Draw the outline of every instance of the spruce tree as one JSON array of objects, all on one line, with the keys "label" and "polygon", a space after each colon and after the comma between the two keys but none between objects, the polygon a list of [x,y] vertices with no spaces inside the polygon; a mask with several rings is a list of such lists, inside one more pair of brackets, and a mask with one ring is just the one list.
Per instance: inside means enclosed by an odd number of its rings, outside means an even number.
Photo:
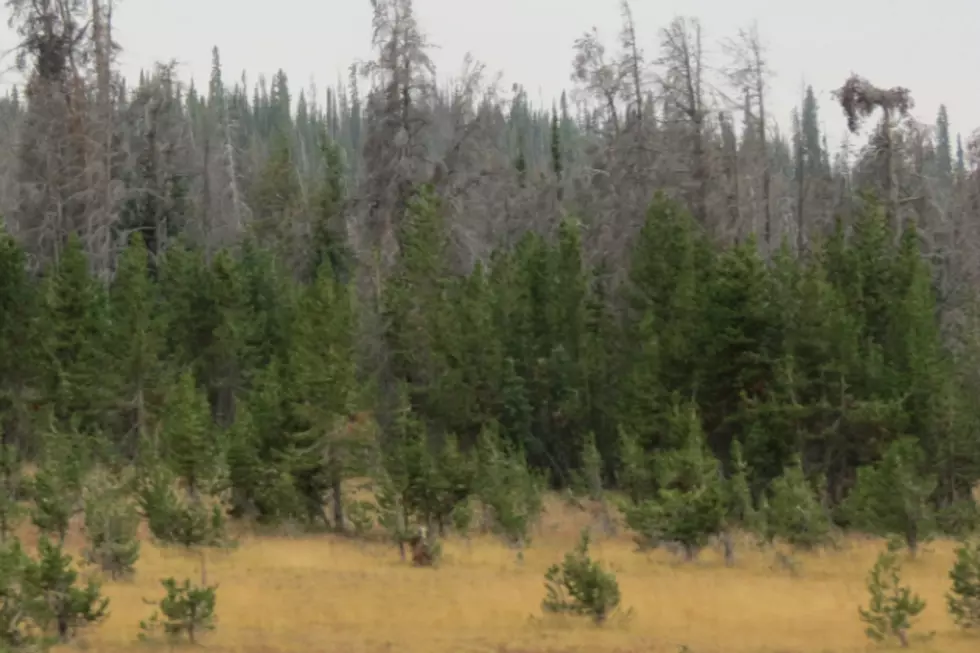
[{"label": "spruce tree", "polygon": [[173,471],[185,484],[192,497],[209,493],[215,486],[222,472],[222,448],[218,439],[218,434],[211,420],[206,398],[198,388],[193,374],[189,371],[184,371],[172,386],[165,401],[165,411],[160,430],[160,446],[159,453]]},{"label": "spruce tree", "polygon": [[71,236],[57,266],[50,267],[42,284],[42,304],[37,336],[45,355],[40,364],[42,377],[41,386],[44,401],[52,407],[54,418],[63,426],[75,419],[81,432],[94,432],[102,427],[112,401],[111,385],[102,382],[106,370],[110,368],[108,358],[111,348],[108,341],[109,327],[106,296],[102,288],[89,272],[89,265],[81,243],[76,236]]},{"label": "spruce tree", "polygon": [[366,469],[364,457],[370,446],[370,433],[361,432],[348,420],[356,412],[360,395],[356,373],[355,312],[350,287],[339,284],[334,277],[331,264],[325,260],[318,271],[317,278],[301,299],[289,368],[295,379],[292,398],[299,423],[291,435],[288,450],[290,470],[308,506],[309,517],[313,519],[322,513],[320,507],[328,490],[333,494],[334,527],[344,529],[342,481],[357,471]]},{"label": "spruce tree", "polygon": [[828,541],[830,536],[831,524],[829,516],[804,474],[801,461],[798,456],[793,463],[784,470],[783,474],[772,482],[766,515],[767,536],[770,541],[778,537],[795,547],[811,549]]},{"label": "spruce tree", "polygon": [[664,540],[679,543],[683,548],[687,560],[693,560],[711,538],[721,533],[725,515],[725,495],[719,463],[707,447],[698,412],[693,404],[675,406],[671,418],[673,437],[678,444],[676,449],[664,453],[657,462],[657,479],[659,487],[656,500]]},{"label": "spruce tree", "polygon": [[110,351],[113,358],[112,377],[116,399],[116,426],[122,440],[120,444],[123,451],[132,457],[137,446],[147,438],[159,419],[166,385],[168,381],[165,364],[162,358],[165,343],[160,308],[155,287],[150,277],[148,252],[140,234],[136,233],[131,238],[129,244],[120,259],[110,292],[111,333],[114,344]]},{"label": "spruce tree", "polygon": [[936,156],[937,172],[941,180],[947,183],[951,180],[953,169],[953,152],[948,113],[945,104],[941,104],[939,109],[936,121]]},{"label": "spruce tree", "polygon": [[0,226],[0,445],[4,459],[8,459],[15,444],[26,445],[29,395],[27,391],[34,383],[39,366],[39,355],[36,325],[38,302],[36,287],[32,285],[27,273],[25,252],[9,234]]},{"label": "spruce tree", "polygon": [[903,437],[892,443],[879,463],[858,469],[857,484],[845,504],[853,524],[881,535],[899,535],[903,537],[911,556],[915,555],[924,536],[928,535],[934,523],[930,502],[936,486],[935,476],[924,472],[926,465],[925,455],[915,438]]}]

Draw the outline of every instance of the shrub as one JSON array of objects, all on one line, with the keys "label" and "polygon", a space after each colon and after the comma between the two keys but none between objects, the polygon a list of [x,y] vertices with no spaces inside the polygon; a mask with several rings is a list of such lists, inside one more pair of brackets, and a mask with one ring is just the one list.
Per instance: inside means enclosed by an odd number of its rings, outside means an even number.
[{"label": "shrub", "polygon": [[157,604],[158,608],[149,619],[140,623],[140,639],[151,637],[160,627],[171,640],[181,639],[185,635],[191,644],[196,643],[199,632],[214,630],[217,585],[201,587],[190,584],[190,580],[185,579],[182,585],[178,585],[174,577],[160,580],[167,593]]},{"label": "shrub", "polygon": [[28,564],[24,570],[24,582],[33,594],[41,599],[34,613],[35,621],[42,631],[49,632],[54,628],[61,641],[66,641],[76,634],[79,628],[101,621],[108,615],[108,598],[102,598],[100,585],[90,578],[85,586],[78,586],[78,572],[73,568],[71,556],[64,553],[61,546],[43,537],[39,541],[39,559]]},{"label": "shrub", "polygon": [[614,574],[604,570],[598,562],[592,560],[589,554],[589,535],[587,529],[583,529],[579,544],[574,551],[567,554],[561,564],[552,565],[546,573],[546,596],[542,603],[543,611],[553,613],[564,613],[591,617],[596,624],[603,624],[619,606],[621,599],[619,587]]},{"label": "shrub", "polygon": [[352,526],[354,534],[358,537],[364,537],[371,531],[375,523],[377,510],[375,504],[369,501],[361,500],[355,500],[347,502],[344,509],[348,520]]},{"label": "shrub", "polygon": [[116,480],[106,475],[96,475],[85,488],[84,497],[85,529],[89,545],[84,554],[86,561],[97,565],[114,579],[132,574],[140,553],[140,544],[137,538],[140,519],[137,509],[129,500],[122,485]]},{"label": "shrub", "polygon": [[964,629],[968,629],[980,627],[980,539],[970,543],[966,543],[956,549],[956,560],[949,573],[952,584],[951,590],[947,595],[947,604],[948,610],[954,621]]},{"label": "shrub", "polygon": [[925,601],[913,593],[909,587],[901,585],[901,568],[896,552],[898,544],[891,542],[887,551],[880,554],[868,577],[867,587],[871,597],[868,609],[859,608],[861,619],[867,624],[866,633],[868,637],[876,641],[883,641],[892,636],[897,638],[903,648],[909,646],[908,633],[912,624],[912,619],[920,614],[926,606]]}]

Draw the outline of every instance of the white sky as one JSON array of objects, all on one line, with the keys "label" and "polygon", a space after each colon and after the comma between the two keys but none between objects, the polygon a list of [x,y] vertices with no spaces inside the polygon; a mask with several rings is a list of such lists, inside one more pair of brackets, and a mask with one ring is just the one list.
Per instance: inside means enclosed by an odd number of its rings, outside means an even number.
[{"label": "white sky", "polygon": [[[813,84],[832,144],[844,133],[844,122],[830,95],[853,70],[880,86],[909,86],[916,102],[915,117],[932,123],[941,102],[948,104],[953,130],[967,134],[980,124],[980,88],[972,78],[980,68],[980,48],[976,48],[976,30],[980,22],[980,0],[808,0],[633,0],[632,7],[641,43],[650,59],[657,53],[658,31],[677,14],[701,18],[709,51],[720,62],[719,42],[756,19],[775,71],[770,104],[782,129],[788,129],[790,110],[799,103],[802,83]],[[315,79],[321,90],[341,76],[353,60],[370,57],[370,1],[361,0],[116,0],[114,32],[124,51],[120,61],[126,74],[133,77],[159,60],[177,59],[184,78],[194,77],[200,89],[206,85],[212,45],[220,47],[226,81],[236,80],[244,69],[251,85],[262,72],[269,78],[280,67],[287,71],[294,94]],[[573,40],[594,24],[614,49],[620,23],[618,0],[415,0],[421,26],[438,49],[432,54],[441,75],[455,74],[467,50],[493,70],[503,72],[506,90],[514,80],[526,86],[532,99],[549,103],[565,88],[572,88],[569,79]],[[7,30],[0,38],[13,46],[15,36]],[[9,72],[3,82],[14,81]]]}]

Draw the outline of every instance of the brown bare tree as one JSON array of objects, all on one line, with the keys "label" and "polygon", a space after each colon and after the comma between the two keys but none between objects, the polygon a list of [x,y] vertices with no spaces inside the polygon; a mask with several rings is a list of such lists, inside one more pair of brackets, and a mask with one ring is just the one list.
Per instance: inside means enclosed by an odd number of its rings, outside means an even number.
[{"label": "brown bare tree", "polygon": [[661,33],[661,56],[657,63],[663,68],[659,78],[667,114],[664,120],[679,119],[684,123],[687,144],[691,159],[690,169],[693,182],[693,192],[686,193],[695,216],[703,225],[708,226],[709,162],[706,139],[706,121],[708,114],[706,103],[706,69],[701,24],[697,19],[677,17]]},{"label": "brown bare tree", "polygon": [[768,136],[769,125],[766,107],[766,98],[770,79],[773,74],[769,66],[766,49],[759,34],[757,24],[753,23],[749,28],[739,30],[736,38],[726,41],[723,46],[730,60],[727,76],[730,83],[741,91],[745,120],[752,122],[751,127],[756,137],[754,143],[757,147],[757,161],[761,172],[764,240],[767,252],[772,250],[773,221],[772,202],[772,175]]}]

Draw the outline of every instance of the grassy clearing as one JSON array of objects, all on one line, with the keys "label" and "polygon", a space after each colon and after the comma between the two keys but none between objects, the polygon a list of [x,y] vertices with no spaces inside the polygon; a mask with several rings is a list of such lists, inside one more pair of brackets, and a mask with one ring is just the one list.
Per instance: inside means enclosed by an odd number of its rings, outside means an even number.
[{"label": "grassy clearing", "polygon": [[[683,564],[664,551],[637,554],[628,535],[595,539],[593,555],[617,572],[626,606],[635,609],[633,620],[598,629],[588,623],[539,618],[545,569],[575,544],[579,528],[594,520],[553,501],[522,566],[516,563],[514,552],[489,537],[445,542],[445,559],[440,569],[415,569],[400,562],[396,550],[382,544],[364,544],[328,536],[243,538],[237,550],[208,557],[208,580],[219,583],[218,630],[204,639],[207,650],[237,652],[370,652],[427,653],[483,651],[633,651],[678,652],[685,645],[691,653],[841,653],[870,650],[856,608],[867,600],[864,579],[883,543],[853,539],[840,551],[800,556],[802,570],[797,578],[775,565],[773,554],[742,549],[737,568],[726,569],[719,553],[708,550],[696,564]],[[142,599],[160,597],[159,577],[199,578],[199,557],[174,550],[160,550],[146,543],[134,582],[107,584],[112,613],[108,621],[85,634],[72,648],[111,653],[154,650],[136,641],[137,623],[153,611]],[[953,653],[980,650],[980,638],[960,635],[945,612],[946,573],[953,560],[952,543],[938,542],[928,547],[919,560],[905,563],[907,580],[930,603],[915,632],[937,631],[931,641],[913,642],[914,650]]]}]

